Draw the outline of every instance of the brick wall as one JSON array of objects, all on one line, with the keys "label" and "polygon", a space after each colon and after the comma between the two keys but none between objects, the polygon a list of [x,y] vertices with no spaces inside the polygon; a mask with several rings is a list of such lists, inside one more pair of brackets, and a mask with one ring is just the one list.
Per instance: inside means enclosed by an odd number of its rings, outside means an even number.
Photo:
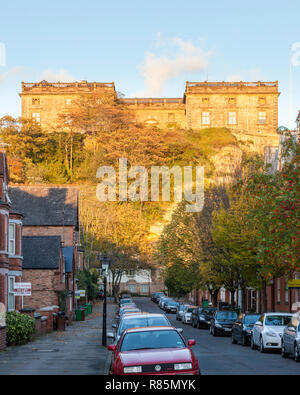
[{"label": "brick wall", "polygon": [[58,297],[57,292],[54,291],[57,289],[57,279],[56,270],[37,270],[23,269],[23,275],[22,282],[31,282],[32,286],[32,295],[30,296],[24,297],[24,307],[30,307],[36,309],[40,308],[54,305],[58,305]]}]

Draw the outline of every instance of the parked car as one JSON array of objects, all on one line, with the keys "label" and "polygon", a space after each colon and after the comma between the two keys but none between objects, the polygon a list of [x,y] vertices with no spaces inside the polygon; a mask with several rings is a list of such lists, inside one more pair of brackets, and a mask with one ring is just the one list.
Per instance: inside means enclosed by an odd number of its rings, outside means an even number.
[{"label": "parked car", "polygon": [[[171,326],[170,322],[164,314],[156,313],[147,313],[142,312],[134,314],[124,314],[121,319],[119,326],[113,324],[113,328],[117,328],[116,334],[110,333],[108,337],[112,338],[117,342],[125,329],[140,327],[159,326]],[[182,328],[178,328],[179,331],[182,332]]]},{"label": "parked car", "polygon": [[195,309],[194,309],[192,313],[192,327],[200,329],[201,328],[208,328],[210,327],[210,323],[215,311],[216,311],[216,308],[210,307],[199,307]]},{"label": "parked car", "polygon": [[180,304],[178,307],[176,315],[176,320],[177,320],[181,321],[185,310],[188,306],[191,306],[188,304]]},{"label": "parked car", "polygon": [[122,298],[123,299],[120,299],[119,304],[120,308],[123,304],[130,303],[134,303],[132,299],[133,298]]},{"label": "parked car", "polygon": [[234,344],[238,343],[244,346],[249,345],[250,345],[251,339],[252,329],[254,325],[258,320],[261,315],[262,314],[254,313],[243,313],[239,315],[232,328],[232,343]]},{"label": "parked car", "polygon": [[179,303],[173,300],[168,300],[164,305],[164,309],[166,312],[167,313],[176,313],[177,311],[177,309],[179,305]]},{"label": "parked car", "polygon": [[171,298],[165,297],[161,298],[160,297],[159,306],[162,310],[163,308],[164,310],[164,306],[167,301],[171,300]]},{"label": "parked car", "polygon": [[282,340],[281,340],[283,333],[284,329],[289,323],[293,315],[289,313],[273,313],[266,313],[260,316],[259,320],[254,324],[252,333],[251,338],[251,348],[255,349],[259,348],[260,352],[264,352],[269,349],[281,349]]},{"label": "parked car", "polygon": [[197,308],[197,306],[188,306],[184,311],[182,318],[182,322],[185,324],[191,324],[192,322],[192,314],[193,310]]},{"label": "parked car", "polygon": [[119,296],[119,301],[123,299],[131,299],[131,295],[129,294],[122,294],[120,295]]},{"label": "parked car", "polygon": [[300,362],[300,313],[294,314],[291,320],[283,332],[281,348],[282,352],[281,353],[282,357],[288,357],[289,355],[293,356],[293,357],[296,362]]},{"label": "parked car", "polygon": [[231,310],[216,310],[211,320],[210,330],[210,334],[214,336],[221,335],[231,335],[232,331],[232,327],[237,318],[237,314],[235,311]]},{"label": "parked car", "polygon": [[156,303],[158,303],[158,299],[160,296],[163,297],[166,295],[162,292],[153,292],[151,295],[151,300]]},{"label": "parked car", "polygon": [[117,375],[167,375],[182,374],[199,375],[200,373],[198,361],[190,347],[196,343],[194,339],[191,339],[186,342],[180,333],[174,328],[170,327],[149,327],[126,329],[121,336],[119,342],[108,346],[108,350],[113,351],[112,374]]}]

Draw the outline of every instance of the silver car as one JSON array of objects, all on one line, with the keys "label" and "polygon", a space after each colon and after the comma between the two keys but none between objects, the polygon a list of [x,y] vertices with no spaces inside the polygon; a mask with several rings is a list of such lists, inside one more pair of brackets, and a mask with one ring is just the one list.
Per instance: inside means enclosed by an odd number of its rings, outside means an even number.
[{"label": "silver car", "polygon": [[285,358],[292,355],[296,362],[300,362],[300,313],[296,313],[291,319],[291,320],[283,332],[281,347],[281,354],[283,358]]}]

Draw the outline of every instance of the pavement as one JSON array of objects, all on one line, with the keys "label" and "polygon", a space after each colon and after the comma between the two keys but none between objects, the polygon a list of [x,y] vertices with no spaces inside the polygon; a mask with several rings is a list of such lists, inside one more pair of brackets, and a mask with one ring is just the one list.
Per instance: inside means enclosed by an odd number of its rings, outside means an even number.
[{"label": "pavement", "polygon": [[[93,313],[87,316],[85,321],[79,322],[75,321],[66,328],[66,331],[55,331],[41,336],[26,345],[9,347],[4,351],[0,352],[0,375],[107,375],[109,367],[108,365],[110,352],[102,345],[102,302],[98,302],[93,309]],[[117,305],[109,301],[107,305],[107,330],[111,332],[111,326],[114,321]]]}]

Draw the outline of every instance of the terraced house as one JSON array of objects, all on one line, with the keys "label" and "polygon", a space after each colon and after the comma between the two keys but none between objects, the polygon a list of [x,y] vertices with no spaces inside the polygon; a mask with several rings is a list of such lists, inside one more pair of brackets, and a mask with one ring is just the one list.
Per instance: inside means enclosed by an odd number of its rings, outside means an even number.
[{"label": "terraced house", "polygon": [[[23,215],[17,212],[11,202],[8,191],[9,174],[6,155],[4,150],[0,148],[0,312],[19,310],[22,306],[22,298],[14,295],[14,286],[15,282],[21,282],[22,278],[22,227]],[[0,323],[0,350],[6,347],[6,329],[4,319]]]},{"label": "terraced house", "polygon": [[[172,129],[177,127],[181,128],[198,130],[203,128],[226,127],[230,128],[237,138],[252,150],[259,152],[263,154],[266,147],[277,147],[279,140],[277,132],[278,122],[278,82],[209,82],[187,82],[183,96],[178,98],[126,98],[121,100],[134,114],[135,120],[146,125]],[[29,119],[34,119],[44,127],[50,129],[56,126],[58,114],[68,111],[73,102],[78,96],[94,92],[107,95],[117,99],[117,94],[114,83],[89,82],[85,81],[70,83],[50,83],[45,81],[34,83],[22,83],[22,90],[20,94],[22,103],[22,117]]]}]

